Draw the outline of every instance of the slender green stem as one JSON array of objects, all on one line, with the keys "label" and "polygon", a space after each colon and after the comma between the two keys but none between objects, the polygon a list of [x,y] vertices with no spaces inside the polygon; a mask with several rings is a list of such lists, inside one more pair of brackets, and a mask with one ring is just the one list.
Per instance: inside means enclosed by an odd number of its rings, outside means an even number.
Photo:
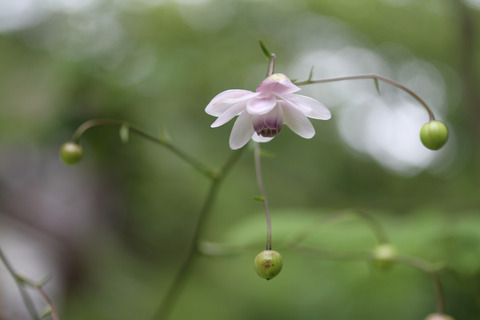
[{"label": "slender green stem", "polygon": [[387,233],[386,232],[380,222],[377,220],[371,215],[365,212],[358,210],[353,210],[349,212],[351,212],[355,214],[361,218],[370,228],[380,244],[385,244],[389,242]]},{"label": "slender green stem", "polygon": [[387,234],[380,222],[371,215],[365,212],[357,210],[348,209],[339,211],[330,214],[321,218],[316,222],[308,226],[309,227],[297,236],[289,241],[286,245],[288,247],[294,247],[318,229],[320,225],[324,225],[344,221],[346,217],[352,214],[357,216],[369,227],[379,243],[380,244],[385,244],[389,242]]},{"label": "slender green stem", "polygon": [[332,82],[348,80],[371,79],[379,80],[385,82],[398,88],[406,92],[419,102],[426,110],[429,116],[429,120],[431,121],[435,120],[435,116],[424,100],[420,98],[417,94],[408,88],[401,84],[395,81],[385,77],[379,75],[371,74],[361,74],[363,75],[358,75],[338,77],[330,78],[315,80],[310,79],[305,81],[297,82],[295,84],[300,86],[301,85],[315,84]]},{"label": "slender green stem", "polygon": [[272,248],[271,242],[272,242],[271,218],[269,207],[269,203],[268,198],[265,191],[262,175],[261,165],[261,161],[260,148],[259,143],[255,143],[254,152],[254,156],[256,173],[258,186],[264,203],[266,216],[267,226],[267,239],[266,250],[271,250]]},{"label": "slender green stem", "polygon": [[17,273],[5,255],[2,249],[0,247],[0,259],[5,266],[7,270],[15,281],[24,302],[26,308],[32,318],[36,320],[41,320],[37,313],[33,302],[30,296],[26,290],[25,285],[28,285],[37,289],[52,310],[52,316],[53,320],[57,320],[59,319],[56,312],[52,302],[48,297],[41,287],[35,285],[30,281],[24,278]]},{"label": "slender green stem", "polygon": [[420,270],[430,275],[432,278],[433,283],[437,301],[437,312],[441,314],[445,313],[445,299],[443,287],[440,278],[438,274],[438,268],[426,261],[417,257],[410,256],[404,255],[398,255],[394,260],[395,262],[409,266]]},{"label": "slender green stem", "polygon": [[[444,315],[445,309],[445,300],[443,287],[438,272],[438,268],[432,264],[420,258],[406,255],[397,255],[392,261],[392,262],[406,265],[424,272],[429,275],[432,279],[437,302],[437,312]],[[324,259],[333,260],[351,261],[372,260],[376,259],[372,255],[366,252],[356,252],[350,251],[339,252],[331,250],[325,250],[316,248],[309,246],[301,246],[297,243],[296,246],[289,248],[296,251],[313,256],[319,256]]]},{"label": "slender green stem", "polygon": [[129,125],[128,123],[121,121],[105,119],[93,119],[88,121],[87,121],[78,127],[74,134],[72,138],[73,142],[78,143],[82,135],[88,130],[94,127],[111,126],[117,127],[121,127],[128,126],[129,131],[134,133],[144,138],[160,145],[168,149],[174,153],[188,163],[198,171],[210,178],[214,177],[217,174],[207,166],[195,158],[183,151],[179,149],[165,139],[161,139],[153,136],[140,129]]},{"label": "slender green stem", "polygon": [[345,251],[341,252],[340,251],[328,250],[316,248],[309,246],[301,245],[297,244],[294,248],[294,251],[302,253],[307,255],[314,256],[319,256],[323,259],[331,260],[336,261],[365,261],[368,256],[368,252]]},{"label": "slender green stem", "polygon": [[192,240],[187,256],[166,293],[153,319],[164,320],[168,319],[168,317],[179,295],[194,264],[195,258],[198,253],[198,248],[200,236],[208,216],[208,214],[211,210],[217,195],[220,185],[235,164],[239,159],[245,148],[242,148],[240,151],[234,152],[223,166],[218,172],[216,176],[211,177],[212,182],[200,212],[195,228]]}]

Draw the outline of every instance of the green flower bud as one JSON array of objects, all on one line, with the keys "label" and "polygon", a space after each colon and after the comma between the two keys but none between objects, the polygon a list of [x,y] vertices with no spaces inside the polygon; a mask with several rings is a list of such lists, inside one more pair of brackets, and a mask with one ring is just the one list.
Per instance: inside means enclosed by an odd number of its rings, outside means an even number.
[{"label": "green flower bud", "polygon": [[375,263],[380,269],[387,270],[393,265],[393,262],[396,256],[396,248],[389,244],[381,244],[376,247],[373,252],[373,258],[375,262]]},{"label": "green flower bud", "polygon": [[78,162],[82,159],[83,155],[83,148],[79,145],[73,142],[68,142],[63,144],[60,150],[60,156],[63,161],[67,164],[70,165],[74,164]]},{"label": "green flower bud", "polygon": [[452,317],[441,313],[434,313],[436,314],[431,314],[426,317],[425,320],[455,320]]},{"label": "green flower bud", "polygon": [[264,250],[257,255],[255,259],[255,263],[254,263],[257,274],[261,277],[265,279],[269,280],[273,278],[280,273],[283,265],[281,255],[277,251],[271,250]]},{"label": "green flower bud", "polygon": [[420,136],[423,145],[429,149],[433,150],[437,150],[441,148],[446,142],[448,138],[448,128],[443,122],[434,120],[427,123],[423,125],[421,129]]}]

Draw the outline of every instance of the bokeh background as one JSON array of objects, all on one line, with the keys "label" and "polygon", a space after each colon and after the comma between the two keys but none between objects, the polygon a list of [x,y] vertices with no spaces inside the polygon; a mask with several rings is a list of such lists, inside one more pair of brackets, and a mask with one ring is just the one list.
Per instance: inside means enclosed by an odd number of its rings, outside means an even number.
[{"label": "bokeh background", "polygon": [[[372,81],[364,80],[307,86],[301,92],[325,103],[333,113],[331,121],[315,121],[316,137],[304,141],[286,128],[271,142],[262,147],[271,155],[263,160],[265,185],[271,202],[274,246],[284,257],[284,271],[268,283],[254,274],[253,257],[264,248],[265,224],[262,204],[251,199],[258,194],[251,150],[247,151],[224,183],[201,236],[208,249],[220,244],[241,248],[225,256],[200,256],[172,310],[171,319],[422,319],[435,310],[435,298],[429,277],[416,270],[398,265],[385,273],[366,262],[331,261],[318,256],[282,249],[283,243],[329,213],[353,207],[368,212],[384,225],[398,251],[447,265],[442,273],[447,299],[447,312],[459,320],[474,320],[480,317],[480,154],[480,2],[476,0],[294,0],[0,0],[0,245],[18,272],[34,280],[50,274],[53,278],[46,287],[64,319],[151,319],[187,254],[200,208],[210,182],[167,150],[135,136],[123,145],[115,128],[97,128],[87,132],[81,141],[86,156],[80,164],[68,167],[59,160],[58,149],[83,121],[93,118],[123,119],[155,135],[167,132],[174,144],[216,168],[229,157],[228,138],[233,123],[211,130],[213,118],[204,113],[205,106],[218,92],[234,88],[254,90],[266,74],[267,62],[257,43],[260,38],[277,57],[276,69],[293,79],[306,80],[313,65],[313,79],[363,73],[377,73],[401,82],[424,98],[440,120],[447,122],[451,136],[446,146],[438,152],[426,150],[419,141],[419,129],[429,119],[425,111],[406,93],[380,82],[380,95]],[[314,247],[336,250],[372,250],[377,243],[370,230],[356,218],[320,228],[306,240]],[[29,319],[17,289],[4,267],[0,267],[0,319]],[[39,307],[43,305],[34,292]]]}]

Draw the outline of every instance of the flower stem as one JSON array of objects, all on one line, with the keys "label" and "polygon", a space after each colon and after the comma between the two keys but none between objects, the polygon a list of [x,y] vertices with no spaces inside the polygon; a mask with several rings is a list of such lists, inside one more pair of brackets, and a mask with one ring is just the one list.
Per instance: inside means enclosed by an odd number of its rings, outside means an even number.
[{"label": "flower stem", "polygon": [[361,218],[370,228],[375,236],[379,244],[385,244],[389,243],[388,236],[380,222],[377,220],[371,215],[365,212],[358,210],[353,210],[349,212],[351,212],[355,214]]},{"label": "flower stem", "polygon": [[276,56],[273,52],[270,57],[269,65],[267,75],[267,77],[271,76],[274,72],[275,63],[276,59]]},{"label": "flower stem", "polygon": [[268,199],[265,190],[262,176],[260,148],[259,143],[255,143],[254,156],[256,173],[258,186],[264,203],[265,207],[267,226],[267,239],[266,250],[272,250],[271,240],[272,236],[271,225],[271,219]]},{"label": "flower stem", "polygon": [[346,210],[337,211],[329,214],[329,215],[322,217],[308,226],[308,227],[299,234],[286,243],[286,247],[293,247],[297,246],[302,242],[309,236],[316,231],[322,226],[330,225],[334,223],[338,223],[346,220],[350,216],[355,215],[359,217],[361,222],[365,223],[370,229],[377,240],[379,244],[384,244],[389,243],[388,236],[381,223],[377,220],[371,215],[365,212],[357,210],[351,209],[344,209]]},{"label": "flower stem", "polygon": [[[420,258],[406,255],[397,255],[392,261],[392,262],[410,266],[426,273],[431,276],[437,301],[437,312],[440,314],[444,314],[445,310],[445,300],[443,287],[438,272],[438,268],[432,264]],[[350,251],[336,252],[338,251],[320,249],[309,246],[301,245],[297,241],[294,245],[289,248],[299,252],[312,256],[321,256],[321,258],[331,260],[351,261],[374,260],[373,255],[359,251],[358,252]]]},{"label": "flower stem", "polygon": [[324,83],[340,81],[348,80],[369,79],[379,80],[385,82],[398,88],[406,92],[419,102],[426,110],[429,116],[429,120],[431,121],[435,120],[435,116],[424,100],[420,98],[417,94],[408,88],[401,84],[395,81],[385,77],[379,75],[371,74],[364,74],[360,75],[347,76],[330,78],[316,80],[311,80],[311,79],[304,81],[294,83],[298,86],[312,84]]},{"label": "flower stem", "polygon": [[216,173],[207,166],[195,158],[171,144],[168,140],[164,139],[157,138],[149,134],[142,130],[135,127],[131,126],[126,122],[116,120],[102,119],[93,119],[85,122],[77,128],[72,138],[73,142],[78,143],[82,135],[89,129],[95,127],[107,126],[111,126],[123,128],[128,128],[128,130],[146,139],[165,147],[187,162],[198,171],[203,174],[210,178],[215,177]]},{"label": "flower stem", "polygon": [[0,247],[0,259],[5,266],[7,270],[14,279],[24,301],[24,303],[31,317],[36,320],[40,320],[32,300],[25,288],[25,284],[38,290],[40,294],[47,304],[51,312],[52,320],[59,320],[58,313],[52,301],[43,289],[42,285],[38,284],[19,275],[14,269],[10,262],[9,262],[2,249]]},{"label": "flower stem", "polygon": [[430,275],[432,278],[433,283],[437,301],[437,312],[441,314],[445,313],[445,299],[443,287],[436,267],[430,263],[424,260],[417,257],[410,256],[404,255],[398,255],[394,260],[394,261],[402,264],[407,265],[420,270]]},{"label": "flower stem", "polygon": [[245,148],[243,148],[238,151],[233,153],[215,176],[209,177],[212,181],[208,192],[202,207],[194,230],[194,234],[192,240],[187,256],[166,293],[153,319],[164,320],[168,319],[168,317],[194,264],[195,258],[198,253],[198,246],[201,233],[209,212],[210,212],[216,198],[221,183],[239,159]]}]

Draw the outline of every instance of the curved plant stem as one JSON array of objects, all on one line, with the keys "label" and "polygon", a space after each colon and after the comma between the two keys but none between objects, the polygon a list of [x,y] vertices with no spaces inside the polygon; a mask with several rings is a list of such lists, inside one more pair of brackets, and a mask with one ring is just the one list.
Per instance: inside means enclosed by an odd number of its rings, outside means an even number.
[{"label": "curved plant stem", "polygon": [[409,266],[420,270],[430,275],[432,278],[433,283],[437,301],[437,312],[441,314],[445,313],[445,299],[443,287],[438,274],[438,268],[426,261],[417,257],[410,256],[404,255],[399,255],[394,259],[394,263],[395,262]]},{"label": "curved plant stem", "polygon": [[358,210],[353,210],[349,212],[351,212],[355,214],[361,218],[370,228],[380,244],[385,244],[389,242],[387,233],[386,232],[380,222],[377,220],[371,215],[365,212]]},{"label": "curved plant stem", "polygon": [[254,156],[256,173],[258,186],[264,203],[266,216],[267,226],[267,239],[266,250],[271,250],[272,248],[271,241],[272,237],[271,224],[271,219],[268,199],[265,190],[262,176],[260,148],[259,143],[255,143]]},{"label": "curved plant stem", "polygon": [[294,251],[302,253],[311,256],[319,256],[323,259],[337,261],[364,261],[368,258],[369,252],[353,251],[344,251],[326,250],[298,244],[297,244],[289,249],[294,249]]},{"label": "curved plant stem", "polygon": [[[437,312],[440,314],[444,314],[445,310],[445,299],[443,287],[438,272],[439,268],[428,262],[420,258],[406,255],[402,255],[398,254],[392,261],[394,263],[402,264],[419,270],[431,276],[435,293],[437,304]],[[371,252],[339,251],[319,249],[309,246],[300,245],[297,243],[290,248],[298,252],[312,256],[319,256],[323,259],[338,261],[338,260],[345,261],[371,261],[375,259]]]},{"label": "curved plant stem", "polygon": [[310,235],[316,231],[319,227],[334,223],[338,223],[346,220],[346,217],[353,214],[359,217],[371,230],[373,234],[377,240],[379,244],[384,244],[389,243],[388,235],[379,221],[377,220],[371,215],[365,212],[358,210],[347,209],[335,212],[321,218],[312,224],[307,227],[307,229],[302,232],[297,236],[293,238],[285,244],[288,247],[293,247],[297,246]]},{"label": "curved plant stem", "polygon": [[6,257],[4,253],[0,247],[0,259],[5,266],[7,270],[15,281],[20,292],[25,305],[31,317],[36,320],[40,320],[32,300],[25,288],[26,285],[36,289],[40,294],[50,309],[52,318],[52,320],[59,320],[58,313],[52,301],[43,289],[42,285],[38,284],[19,275],[14,269]]},{"label": "curved plant stem", "polygon": [[429,116],[429,120],[431,121],[435,120],[435,116],[424,100],[420,98],[417,94],[408,88],[401,84],[395,81],[385,77],[379,75],[373,74],[363,74],[359,75],[348,76],[329,78],[317,80],[313,80],[309,79],[305,81],[297,82],[295,84],[300,86],[301,85],[315,84],[332,82],[348,80],[373,79],[376,81],[382,81],[394,86],[406,92],[419,102],[426,110]]},{"label": "curved plant stem", "polygon": [[239,159],[245,148],[243,148],[238,151],[233,153],[224,165],[213,178],[211,177],[212,182],[200,212],[195,228],[191,244],[186,258],[182,264],[172,283],[166,293],[153,319],[164,320],[168,319],[169,315],[194,264],[195,258],[198,253],[199,238],[208,215],[216,198],[221,183]]},{"label": "curved plant stem", "polygon": [[160,145],[168,149],[188,163],[198,171],[203,174],[210,178],[214,177],[216,173],[207,166],[195,158],[183,151],[179,149],[172,144],[166,139],[161,139],[153,136],[138,128],[131,126],[126,122],[114,120],[104,119],[93,119],[85,122],[77,128],[72,138],[72,142],[78,143],[82,135],[88,130],[94,127],[111,126],[122,128],[128,128],[129,131],[138,135],[144,138]]}]

